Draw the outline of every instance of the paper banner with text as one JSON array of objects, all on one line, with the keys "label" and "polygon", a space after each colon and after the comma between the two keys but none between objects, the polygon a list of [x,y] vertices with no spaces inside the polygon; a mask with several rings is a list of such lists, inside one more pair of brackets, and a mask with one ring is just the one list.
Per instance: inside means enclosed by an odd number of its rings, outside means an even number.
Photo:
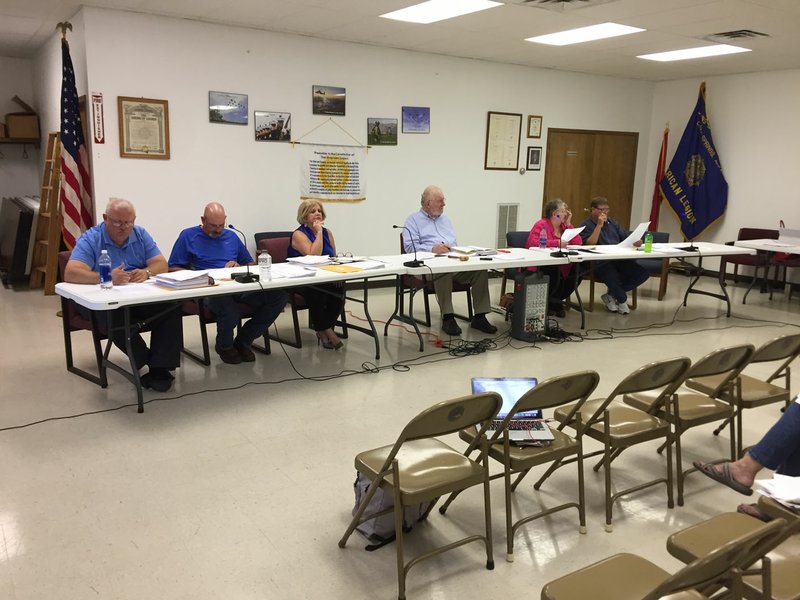
[{"label": "paper banner with text", "polygon": [[301,187],[300,196],[302,200],[310,199],[333,202],[356,202],[366,200],[366,186],[364,172],[366,153],[364,148],[354,147],[319,145],[301,145],[300,183]]}]

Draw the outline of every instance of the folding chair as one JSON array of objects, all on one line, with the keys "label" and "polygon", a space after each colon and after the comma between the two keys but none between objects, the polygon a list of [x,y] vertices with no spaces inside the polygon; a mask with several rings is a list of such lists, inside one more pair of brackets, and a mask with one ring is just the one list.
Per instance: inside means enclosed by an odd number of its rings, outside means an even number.
[{"label": "folding chair", "polygon": [[[497,393],[481,393],[438,403],[413,418],[404,428],[394,444],[360,453],[355,458],[355,468],[371,480],[369,489],[339,543],[342,549],[358,524],[372,518],[393,511],[395,526],[399,599],[405,600],[406,578],[409,570],[421,561],[471,542],[483,541],[486,551],[486,569],[494,569],[492,538],[487,444],[484,433],[502,405],[502,398]],[[485,530],[483,534],[471,535],[421,554],[406,563],[404,556],[403,508],[430,501],[430,505],[419,520],[426,520],[438,497],[483,483]],[[481,441],[480,460],[474,461],[437,439],[437,436],[447,435],[476,425]],[[394,508],[366,515],[365,511],[379,487],[394,498]]]},{"label": "folding chair", "polygon": [[[570,508],[577,508],[579,516],[580,532],[586,533],[582,437],[580,432],[573,437],[564,432],[564,423],[552,430],[554,439],[548,447],[519,447],[510,445],[507,427],[517,413],[537,409],[543,410],[562,406],[576,401],[575,412],[595,389],[599,381],[599,375],[593,371],[585,371],[551,378],[538,384],[519,399],[489,439],[489,456],[503,465],[503,472],[493,475],[491,479],[504,478],[506,522],[507,562],[513,562],[514,535],[521,526],[539,518]],[[566,459],[577,464],[577,475],[578,501],[565,503],[518,519],[513,522],[511,495],[533,467],[546,464],[553,464],[552,471]],[[459,432],[460,437],[470,445],[465,452],[466,457],[478,449],[481,441],[476,427]],[[459,493],[452,493],[439,511],[443,514]],[[534,489],[539,490],[541,481],[534,484]],[[511,475],[517,476],[512,485]]]},{"label": "folding chair", "polygon": [[[741,456],[743,447],[743,409],[749,409],[783,401],[785,408],[791,400],[790,387],[790,365],[800,354],[800,334],[790,334],[775,338],[758,348],[749,361],[748,366],[761,363],[773,363],[780,362],[770,376],[764,379],[741,373],[734,391],[738,394],[734,398],[725,389],[719,397],[735,406],[737,452],[737,456]],[[685,384],[690,388],[705,393],[709,393],[718,387],[724,374],[704,377],[688,378]],[[727,424],[727,420],[713,431],[717,436]],[[783,379],[784,386],[773,385],[773,381]]]},{"label": "folding chair", "polygon": [[[612,507],[614,502],[623,496],[662,483],[666,484],[669,509],[674,506],[671,450],[672,434],[670,423],[667,419],[628,406],[614,400],[627,394],[652,390],[658,400],[670,396],[683,380],[690,366],[690,361],[686,356],[653,362],[641,367],[623,379],[614,389],[608,397],[586,401],[581,405],[569,405],[558,408],[554,414],[557,421],[576,430],[579,435],[587,435],[603,444],[603,449],[584,455],[588,457],[602,455],[602,459],[592,468],[596,471],[604,467],[605,485],[606,532],[612,532]],[[668,450],[666,476],[611,494],[611,463],[625,448],[656,439],[664,439]],[[541,479],[542,482],[555,468],[551,468]]]},{"label": "folding chair", "polygon": [[765,527],[734,538],[708,554],[695,560],[672,575],[657,565],[642,557],[627,553],[617,554],[545,584],[541,593],[542,600],[583,600],[587,598],[594,600],[658,600],[667,597],[671,600],[697,600],[709,597],[699,591],[721,583],[730,589],[729,599],[735,600],[742,599],[741,565],[747,561],[751,548],[772,537],[780,525]]},{"label": "folding chair", "polygon": [[682,450],[681,441],[683,433],[696,426],[729,419],[730,441],[730,460],[736,460],[736,443],[733,419],[735,406],[727,401],[718,399],[727,393],[730,397],[737,398],[739,393],[735,390],[740,372],[746,366],[754,352],[754,346],[747,344],[715,350],[696,362],[686,375],[685,379],[712,376],[720,376],[718,385],[706,393],[698,393],[688,388],[677,390],[669,400],[662,396],[654,397],[653,392],[631,392],[626,394],[623,399],[626,404],[664,419],[673,424],[675,428],[676,464],[678,495],[678,504],[683,506],[684,477],[697,469],[691,468],[684,471],[682,467]]}]

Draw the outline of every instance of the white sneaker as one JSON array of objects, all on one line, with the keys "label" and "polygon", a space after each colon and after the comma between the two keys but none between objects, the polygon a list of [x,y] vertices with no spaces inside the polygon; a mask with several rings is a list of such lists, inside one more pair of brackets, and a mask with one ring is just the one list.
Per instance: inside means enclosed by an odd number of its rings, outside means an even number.
[{"label": "white sneaker", "polygon": [[625,303],[617,303],[617,310],[619,314],[625,315],[630,313],[631,312],[629,306]]},{"label": "white sneaker", "polygon": [[610,294],[606,293],[606,294],[601,295],[601,299],[607,309],[611,312],[618,312],[619,307],[616,301]]}]

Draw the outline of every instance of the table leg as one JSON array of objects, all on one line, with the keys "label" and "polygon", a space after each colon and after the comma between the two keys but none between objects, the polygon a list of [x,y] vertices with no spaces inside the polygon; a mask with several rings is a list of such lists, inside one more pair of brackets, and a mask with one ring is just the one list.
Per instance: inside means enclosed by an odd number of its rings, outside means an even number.
[{"label": "table leg", "polygon": [[424,352],[424,345],[422,336],[417,323],[413,318],[409,318],[402,314],[402,306],[403,302],[402,293],[402,275],[396,275],[395,302],[395,306],[392,314],[386,322],[384,329],[384,336],[388,336],[388,328],[391,322],[396,319],[400,322],[411,325],[415,331],[419,341],[419,351]]}]

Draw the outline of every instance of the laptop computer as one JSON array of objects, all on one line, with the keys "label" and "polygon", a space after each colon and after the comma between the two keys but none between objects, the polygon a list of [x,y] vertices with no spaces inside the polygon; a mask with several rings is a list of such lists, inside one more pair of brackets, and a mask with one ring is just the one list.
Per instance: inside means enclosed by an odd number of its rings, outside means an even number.
[{"label": "laptop computer", "polygon": [[[503,404],[493,423],[491,423],[487,431],[488,437],[497,429],[519,399],[537,384],[537,380],[533,378],[523,378],[503,377],[499,378],[477,377],[471,379],[472,393],[495,392],[501,396]],[[542,419],[542,414],[540,410],[531,410],[517,413],[508,426],[509,440],[517,445],[531,443],[552,441],[554,437],[549,427]]]}]

